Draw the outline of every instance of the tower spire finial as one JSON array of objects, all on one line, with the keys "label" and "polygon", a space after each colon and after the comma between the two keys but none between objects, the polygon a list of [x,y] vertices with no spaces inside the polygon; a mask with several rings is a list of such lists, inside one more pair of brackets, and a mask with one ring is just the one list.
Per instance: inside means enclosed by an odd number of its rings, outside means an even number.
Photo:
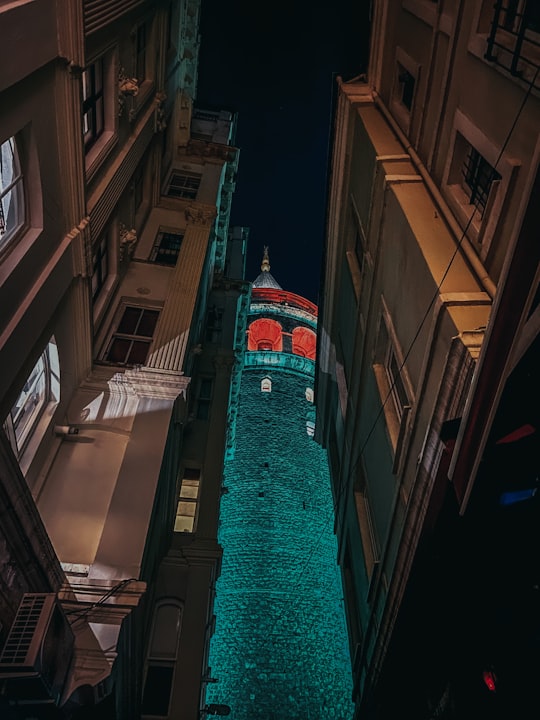
[{"label": "tower spire finial", "polygon": [[264,246],[263,253],[263,258],[261,266],[261,270],[264,272],[269,272],[270,270],[270,266],[268,250],[268,246]]}]

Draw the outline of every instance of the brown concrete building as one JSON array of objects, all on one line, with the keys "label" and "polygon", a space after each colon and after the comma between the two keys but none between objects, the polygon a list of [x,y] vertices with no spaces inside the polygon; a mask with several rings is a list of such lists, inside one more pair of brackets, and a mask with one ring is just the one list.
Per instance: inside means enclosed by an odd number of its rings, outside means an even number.
[{"label": "brown concrete building", "polygon": [[376,0],[373,7],[368,76],[339,82],[331,176],[316,395],[319,439],[328,450],[332,471],[341,563],[345,580],[358,718],[492,718],[537,716],[540,705],[531,683],[540,668],[539,621],[538,395],[539,317],[538,181],[540,110],[540,19],[537,2],[443,0]]},{"label": "brown concrete building", "polygon": [[3,431],[0,441],[2,528],[0,532],[0,714],[2,718],[89,717],[84,708],[99,707],[99,717],[198,719],[204,690],[207,646],[212,627],[213,585],[219,570],[221,552],[216,539],[228,402],[242,331],[236,326],[240,308],[247,308],[247,285],[227,276],[242,269],[247,234],[240,232],[228,244],[230,207],[238,160],[234,114],[195,108],[200,9],[198,0],[37,1],[0,3],[0,160],[0,409]]}]

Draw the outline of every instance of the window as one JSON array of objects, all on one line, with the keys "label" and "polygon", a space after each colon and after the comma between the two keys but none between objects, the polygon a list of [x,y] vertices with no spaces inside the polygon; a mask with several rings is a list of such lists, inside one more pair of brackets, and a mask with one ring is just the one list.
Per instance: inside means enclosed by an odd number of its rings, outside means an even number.
[{"label": "window", "polygon": [[201,174],[185,171],[181,173],[172,173],[167,186],[166,195],[170,197],[196,200],[197,193],[201,182]]},{"label": "window", "polygon": [[316,334],[311,329],[299,326],[293,329],[292,334],[292,353],[314,360],[316,356]]},{"label": "window", "polygon": [[223,309],[213,306],[208,309],[207,316],[205,338],[207,342],[218,343],[221,339],[223,323],[223,317],[224,313]]},{"label": "window", "polygon": [[307,387],[305,391],[305,397],[308,402],[313,403],[314,401],[314,390],[311,388]]},{"label": "window", "polygon": [[159,315],[159,310],[132,306],[124,306],[120,321],[110,340],[103,358],[107,362],[124,365],[143,365],[147,357]]},{"label": "window", "polygon": [[97,242],[93,248],[92,257],[92,279],[91,283],[92,291],[92,300],[94,304],[102,289],[109,273],[108,254],[108,233],[105,233]]},{"label": "window", "polygon": [[174,532],[182,532],[191,533],[195,532],[198,512],[200,484],[200,470],[187,467],[184,471],[181,483],[174,527]]},{"label": "window", "polygon": [[405,133],[409,132],[412,114],[420,71],[420,65],[409,55],[402,48],[398,47],[396,49],[394,77],[390,108],[395,118]]},{"label": "window", "polygon": [[104,107],[103,84],[103,59],[100,58],[83,70],[82,78],[83,98],[82,112],[83,120],[83,133],[85,150],[88,151],[104,131],[105,126]]},{"label": "window", "polygon": [[537,0],[500,0],[497,4],[490,3],[491,21],[487,44],[486,59],[508,70],[512,75],[534,81],[536,88],[540,87],[536,71],[539,66],[540,36],[540,5]]},{"label": "window", "polygon": [[471,144],[469,147],[462,166],[463,184],[463,188],[468,196],[470,205],[474,205],[479,212],[480,218],[484,214],[487,204],[493,182],[501,180],[501,176]]},{"label": "window", "polygon": [[151,262],[173,266],[177,264],[176,263],[183,238],[183,234],[161,231],[157,235],[150,257]]},{"label": "window", "polygon": [[134,211],[136,212],[140,207],[142,205],[144,193],[144,167],[142,163],[141,163],[135,172],[133,179],[133,193]]},{"label": "window", "polygon": [[394,404],[397,416],[401,419],[404,408],[409,406],[409,402],[401,372],[400,364],[397,359],[395,351],[391,343],[388,341],[386,356],[384,365],[387,377],[391,397]]},{"label": "window", "polygon": [[16,455],[20,458],[37,430],[40,421],[46,410],[52,411],[59,401],[60,386],[58,353],[55,340],[52,338],[32,370],[16,400],[4,424],[4,429]]},{"label": "window", "polygon": [[207,420],[209,416],[212,393],[213,382],[211,378],[204,378],[204,377],[199,380],[198,386],[196,418],[202,420]]},{"label": "window", "polygon": [[136,51],[135,74],[140,86],[146,78],[146,61],[147,39],[147,29],[146,24],[142,24],[137,28],[136,37]]},{"label": "window", "polygon": [[283,351],[283,344],[282,327],[277,321],[267,318],[260,318],[251,323],[248,329],[248,351],[262,351],[267,350],[277,352]]},{"label": "window", "polygon": [[455,110],[453,140],[444,172],[442,187],[447,201],[470,240],[474,242],[482,257],[486,256],[502,216],[502,210],[505,196],[511,186],[519,162],[504,153],[477,127],[459,110]]},{"label": "window", "polygon": [[167,8],[167,18],[166,22],[167,32],[167,40],[166,49],[168,53],[176,45],[173,41],[174,27],[173,23],[174,19],[173,10],[173,5],[171,1]]},{"label": "window", "polygon": [[415,78],[408,70],[398,63],[398,81],[400,92],[400,99],[402,103],[407,109],[409,111],[411,111],[413,102],[415,85]]},{"label": "window", "polygon": [[261,380],[261,392],[271,392],[272,390],[272,382],[270,378],[266,377]]},{"label": "window", "polygon": [[24,190],[23,179],[17,146],[16,139],[12,137],[0,144],[0,248],[2,248],[23,224],[25,219]]},{"label": "window", "polygon": [[365,563],[366,571],[370,580],[370,585],[380,558],[379,543],[377,537],[376,529],[370,504],[363,463],[361,462],[357,467],[354,482],[354,496],[358,523],[363,549],[363,558]]},{"label": "window", "polygon": [[170,700],[182,621],[183,609],[179,603],[171,602],[164,602],[156,607],[147,658],[147,663],[142,702],[142,711],[143,715],[166,717],[169,711]]},{"label": "window", "polygon": [[380,398],[388,432],[395,454],[394,462],[397,468],[407,424],[407,420],[412,403],[412,391],[395,332],[390,317],[383,300],[383,311],[380,320],[373,367],[379,391]]}]

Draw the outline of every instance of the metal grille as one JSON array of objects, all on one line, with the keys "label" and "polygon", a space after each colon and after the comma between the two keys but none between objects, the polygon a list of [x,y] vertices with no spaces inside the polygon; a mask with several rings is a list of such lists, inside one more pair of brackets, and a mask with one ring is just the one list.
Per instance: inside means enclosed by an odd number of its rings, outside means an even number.
[{"label": "metal grille", "polygon": [[469,192],[470,204],[475,206],[482,216],[485,210],[491,186],[494,181],[502,179],[500,175],[484,158],[474,147],[470,146],[469,152],[463,165],[462,170],[465,185]]},{"label": "metal grille", "polygon": [[0,664],[25,664],[27,661],[28,654],[45,605],[50,596],[47,594],[25,594],[18,609],[17,614],[2,652],[0,659]]},{"label": "metal grille", "polygon": [[487,43],[486,59],[504,68],[517,77],[534,77],[534,87],[540,90],[540,78],[538,77],[540,41],[540,3],[536,0],[496,0],[490,32]]}]

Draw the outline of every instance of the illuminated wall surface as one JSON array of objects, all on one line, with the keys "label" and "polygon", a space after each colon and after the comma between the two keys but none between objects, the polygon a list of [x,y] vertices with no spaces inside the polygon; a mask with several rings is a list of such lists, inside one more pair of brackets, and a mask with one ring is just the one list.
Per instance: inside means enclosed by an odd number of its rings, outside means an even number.
[{"label": "illuminated wall surface", "polygon": [[[215,607],[216,625],[210,652],[211,675],[218,681],[208,685],[207,702],[229,704],[233,720],[322,720],[328,718],[348,720],[352,717],[350,662],[339,571],[336,564],[337,545],[333,532],[333,509],[326,455],[311,435],[315,413],[313,404],[306,399],[306,388],[313,388],[314,361],[291,354],[259,351],[246,353],[246,364],[241,383],[234,457],[226,462],[224,480],[227,490],[222,499],[219,539],[224,549],[221,577],[218,582]],[[271,392],[261,392],[261,380],[271,378]]]}]

